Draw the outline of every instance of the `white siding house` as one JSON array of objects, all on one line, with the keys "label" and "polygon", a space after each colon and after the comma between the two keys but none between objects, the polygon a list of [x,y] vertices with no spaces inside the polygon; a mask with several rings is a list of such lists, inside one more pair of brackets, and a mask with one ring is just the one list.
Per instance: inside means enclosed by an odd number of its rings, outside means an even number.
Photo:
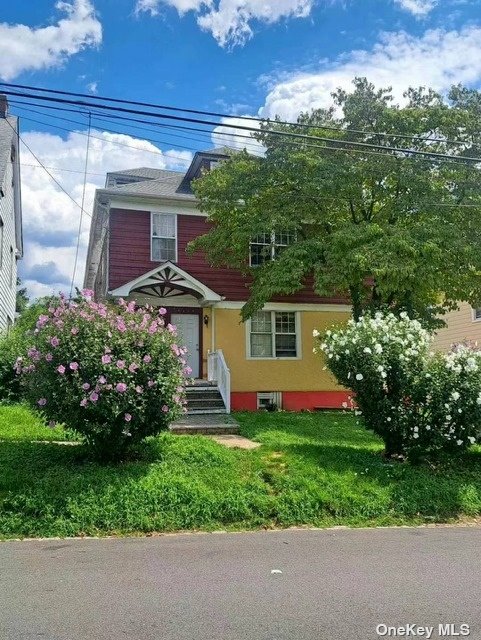
[{"label": "white siding house", "polygon": [[15,319],[17,268],[17,261],[23,254],[21,200],[19,152],[18,135],[18,118],[8,116],[8,104],[4,95],[0,95],[0,332],[8,329]]}]

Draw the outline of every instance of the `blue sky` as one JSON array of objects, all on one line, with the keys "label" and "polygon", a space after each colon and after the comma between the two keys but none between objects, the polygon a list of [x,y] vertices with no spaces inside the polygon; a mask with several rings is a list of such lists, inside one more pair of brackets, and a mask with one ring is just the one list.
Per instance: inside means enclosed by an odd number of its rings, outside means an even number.
[{"label": "blue sky", "polygon": [[[5,81],[181,106],[220,111],[230,115],[276,115],[294,120],[300,111],[330,104],[330,92],[340,85],[348,89],[354,75],[365,75],[379,86],[391,85],[399,102],[408,85],[428,85],[442,92],[458,81],[476,87],[481,85],[481,0],[65,0],[37,0],[33,2],[3,3],[0,12],[0,78]],[[33,296],[69,287],[80,211],[51,180],[24,147],[22,161],[26,250],[21,272]],[[105,131],[106,123],[95,122],[85,208],[90,208],[95,188],[103,185],[105,171],[144,165],[180,169],[187,164],[194,150],[211,146],[210,136],[195,136],[197,140],[172,137],[167,131],[155,136],[155,143],[142,139],[143,132],[129,127],[114,127],[118,133]],[[56,121],[42,113],[33,114],[12,104],[11,110],[22,116],[21,128],[26,142],[78,203],[81,198],[86,124],[77,116],[78,124]],[[81,283],[89,220],[83,221],[77,284]],[[214,142],[229,142],[220,128]]]}]

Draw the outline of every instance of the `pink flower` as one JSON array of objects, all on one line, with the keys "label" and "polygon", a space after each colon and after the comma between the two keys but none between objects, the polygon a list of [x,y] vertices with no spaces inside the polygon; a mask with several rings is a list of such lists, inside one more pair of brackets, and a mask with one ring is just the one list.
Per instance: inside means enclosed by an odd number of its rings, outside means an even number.
[{"label": "pink flower", "polygon": [[140,394],[143,393],[143,387],[139,385],[138,384],[135,388],[136,392]]},{"label": "pink flower", "polygon": [[125,368],[125,361],[121,360],[118,360],[116,363],[117,368],[121,369]]},{"label": "pink flower", "polygon": [[162,411],[165,413],[167,413],[169,411],[169,407],[167,405],[163,405],[162,407]]},{"label": "pink flower", "polygon": [[81,408],[82,407],[86,407],[87,405],[87,399],[84,398],[80,403]]},{"label": "pink flower", "polygon": [[133,363],[131,363],[128,368],[130,373],[135,373],[135,371],[140,367],[137,364]]},{"label": "pink flower", "polygon": [[151,356],[147,354],[143,358],[143,362],[147,364],[151,362],[152,360]]},{"label": "pink flower", "polygon": [[37,321],[36,326],[39,330],[41,328],[48,322],[49,318],[48,316],[44,315],[40,315]]},{"label": "pink flower", "polygon": [[66,369],[65,366],[61,365],[57,368],[58,373],[62,374],[61,375],[65,374]]},{"label": "pink flower", "polygon": [[51,362],[53,359],[53,357],[51,353],[47,353],[45,356],[45,360],[48,362]]},{"label": "pink flower", "polygon": [[47,403],[47,399],[45,398],[40,398],[37,403],[40,406],[45,406]]},{"label": "pink flower", "polygon": [[132,418],[131,414],[127,413],[124,416],[124,418],[126,422],[130,422]]},{"label": "pink flower", "polygon": [[104,351],[106,352],[104,353],[111,353],[111,349],[109,347],[105,347]]},{"label": "pink flower", "polygon": [[90,384],[86,382],[82,385],[82,389],[86,391],[89,390],[90,386]]},{"label": "pink flower", "polygon": [[103,355],[101,359],[102,363],[103,364],[107,364],[111,363],[112,360],[110,355],[106,354],[104,355]]},{"label": "pink flower", "polygon": [[94,391],[90,394],[90,396],[89,397],[91,401],[92,402],[94,403],[98,401],[99,397],[98,393]]},{"label": "pink flower", "polygon": [[71,330],[71,334],[73,335],[77,335],[79,331],[80,330],[76,327],[73,327]]},{"label": "pink flower", "polygon": [[153,387],[155,384],[156,383],[152,380],[149,380],[148,383],[148,387]]},{"label": "pink flower", "polygon": [[135,305],[136,307],[135,301],[130,301],[132,302],[129,302],[126,308],[127,312],[132,313],[135,311]]},{"label": "pink flower", "polygon": [[79,367],[79,364],[76,362],[72,362],[69,364],[69,368],[73,371],[77,371]]},{"label": "pink flower", "polygon": [[160,307],[158,312],[160,316],[161,315],[165,315],[167,312],[167,311],[164,307]]},{"label": "pink flower", "polygon": [[51,338],[50,343],[53,348],[57,347],[60,343],[59,339],[55,336]]},{"label": "pink flower", "polygon": [[190,375],[192,373],[192,369],[188,366],[183,369],[185,370],[183,370],[186,375]]},{"label": "pink flower", "polygon": [[117,392],[122,393],[124,393],[127,389],[127,385],[124,383],[118,383],[115,388]]},{"label": "pink flower", "polygon": [[81,292],[83,297],[88,300],[89,299],[93,299],[94,295],[94,291],[89,289],[83,289]]},{"label": "pink flower", "polygon": [[106,379],[103,375],[99,377],[98,381],[100,384],[104,384],[106,383]]}]

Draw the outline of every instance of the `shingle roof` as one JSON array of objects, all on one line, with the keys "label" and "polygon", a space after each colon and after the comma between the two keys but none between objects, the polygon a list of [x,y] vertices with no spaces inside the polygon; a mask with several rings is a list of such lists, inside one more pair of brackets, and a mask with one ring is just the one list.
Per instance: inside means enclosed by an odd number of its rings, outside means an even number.
[{"label": "shingle roof", "polygon": [[161,171],[162,175],[157,179],[150,179],[142,181],[108,188],[109,192],[123,194],[171,197],[191,200],[195,200],[194,194],[190,193],[179,192],[178,190],[184,176],[184,174],[170,171]]},{"label": "shingle roof", "polygon": [[109,172],[108,176],[109,175],[113,176],[118,174],[122,175],[145,178],[146,179],[156,179],[162,177],[163,174],[168,173],[178,173],[180,172],[170,171],[154,168],[144,167],[136,168]]},{"label": "shingle roof", "polygon": [[0,118],[0,187],[3,183],[6,168],[10,159],[11,153],[12,142],[17,130],[17,117],[10,117],[4,118]]}]

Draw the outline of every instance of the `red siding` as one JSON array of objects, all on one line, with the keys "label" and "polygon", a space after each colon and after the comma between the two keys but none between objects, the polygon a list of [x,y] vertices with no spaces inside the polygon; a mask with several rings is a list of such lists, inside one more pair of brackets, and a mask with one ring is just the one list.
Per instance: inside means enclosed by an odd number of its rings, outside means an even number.
[{"label": "red siding", "polygon": [[[341,409],[343,404],[346,403],[350,406],[349,398],[352,392],[344,391],[333,391],[301,392],[297,391],[289,392],[284,391],[282,394],[282,408],[288,411],[315,410],[319,408],[326,409]],[[231,392],[231,409],[234,411],[253,411],[257,410],[257,396],[256,392]]]},{"label": "red siding", "polygon": [[[160,263],[151,261],[150,256],[150,212],[115,209],[111,209],[110,216],[109,273],[109,288],[114,289],[130,281],[155,268]],[[245,301],[249,296],[248,288],[250,279],[245,277],[238,271],[232,269],[211,267],[200,252],[190,256],[186,254],[186,246],[192,239],[206,233],[210,226],[202,216],[178,215],[177,221],[178,243],[178,265],[183,269],[220,295],[231,301]],[[289,296],[276,296],[272,301],[313,303],[326,302],[344,303],[345,300],[338,298],[321,298],[312,291],[312,278],[310,282],[306,281],[306,287],[297,293]]]}]

